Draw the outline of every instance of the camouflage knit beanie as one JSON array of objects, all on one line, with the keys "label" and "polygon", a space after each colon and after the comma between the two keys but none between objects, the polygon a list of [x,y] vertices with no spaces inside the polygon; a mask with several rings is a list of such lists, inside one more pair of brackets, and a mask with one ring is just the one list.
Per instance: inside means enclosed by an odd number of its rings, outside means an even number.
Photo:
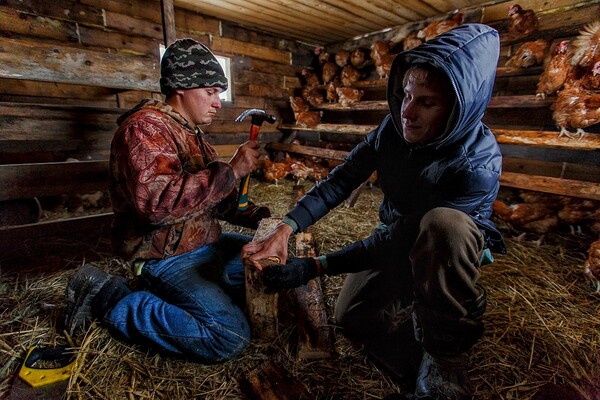
[{"label": "camouflage knit beanie", "polygon": [[190,38],[186,38],[177,40],[167,47],[161,61],[161,77],[160,82],[161,92],[168,96],[174,89],[186,89],[216,87],[220,87],[223,91],[227,90],[228,85],[228,81],[221,66],[211,51],[204,45]]}]

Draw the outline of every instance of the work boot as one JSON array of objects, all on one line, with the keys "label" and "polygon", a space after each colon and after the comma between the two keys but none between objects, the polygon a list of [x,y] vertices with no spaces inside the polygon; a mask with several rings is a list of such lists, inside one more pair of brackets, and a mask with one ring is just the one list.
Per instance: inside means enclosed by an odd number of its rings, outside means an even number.
[{"label": "work boot", "polygon": [[434,357],[425,351],[420,366],[414,396],[414,400],[471,400],[473,397],[468,385],[468,380],[466,372],[468,358],[466,353],[454,356],[442,356]]},{"label": "work boot", "polygon": [[89,326],[94,317],[92,314],[92,304],[94,299],[102,287],[111,279],[112,275],[98,268],[91,264],[85,264],[72,276],[68,283],[66,290],[66,310],[65,327],[68,333],[72,336]]}]

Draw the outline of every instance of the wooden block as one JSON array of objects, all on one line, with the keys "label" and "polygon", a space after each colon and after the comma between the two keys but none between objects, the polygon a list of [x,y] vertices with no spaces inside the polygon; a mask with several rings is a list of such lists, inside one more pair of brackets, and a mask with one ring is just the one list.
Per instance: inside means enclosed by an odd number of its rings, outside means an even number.
[{"label": "wooden block", "polygon": [[[299,333],[298,354],[298,359],[317,359],[330,358],[336,356],[334,341],[334,336],[332,327],[328,323],[328,318],[323,298],[320,278],[315,278],[305,285],[295,289],[298,306],[298,329]],[[296,240],[296,252],[298,257],[314,257],[316,254],[313,237],[310,232],[297,233]]]},{"label": "wooden block", "polygon": [[307,388],[297,379],[293,376],[282,366],[271,360],[261,365],[247,373],[242,379],[242,388],[244,388],[249,398],[256,400],[293,400],[306,399],[310,398]]},{"label": "wooden block", "polygon": [[[270,340],[276,338],[278,331],[278,305],[279,297],[277,293],[269,294],[264,293],[264,286],[259,271],[245,261],[246,309],[252,332],[253,337],[265,340]],[[281,220],[281,218],[266,218],[261,221],[253,239],[255,241],[259,241],[277,225]],[[260,261],[261,265],[265,266],[276,264],[278,260],[265,259]]]}]

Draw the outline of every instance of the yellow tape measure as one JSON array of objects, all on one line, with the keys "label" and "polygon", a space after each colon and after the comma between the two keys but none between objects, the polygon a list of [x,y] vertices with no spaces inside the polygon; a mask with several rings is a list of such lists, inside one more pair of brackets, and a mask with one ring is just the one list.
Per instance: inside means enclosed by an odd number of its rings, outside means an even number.
[{"label": "yellow tape measure", "polygon": [[72,370],[77,366],[76,357],[72,350],[67,350],[67,346],[35,346],[29,349],[27,356],[19,372],[19,377],[28,384],[33,387],[38,387],[65,380],[69,378]]}]

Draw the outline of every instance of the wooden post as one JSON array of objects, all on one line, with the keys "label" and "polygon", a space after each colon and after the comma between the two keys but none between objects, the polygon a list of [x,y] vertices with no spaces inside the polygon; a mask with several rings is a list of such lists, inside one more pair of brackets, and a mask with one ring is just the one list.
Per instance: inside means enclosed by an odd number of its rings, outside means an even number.
[{"label": "wooden post", "polygon": [[[277,336],[278,330],[278,305],[279,297],[277,293],[269,294],[264,293],[264,286],[259,272],[251,265],[245,261],[245,273],[246,309],[252,332],[253,337],[265,340],[272,340]],[[281,218],[264,218],[260,223],[253,240],[256,241],[260,240],[274,228],[281,220]],[[278,260],[265,259],[260,261],[261,265],[264,267],[278,263]]]},{"label": "wooden post", "polygon": [[176,34],[175,21],[173,0],[161,0],[163,31],[164,43],[166,47],[176,40]]},{"label": "wooden post", "polygon": [[[323,295],[321,285],[321,281],[318,277],[308,282],[308,284],[295,289],[298,306],[298,329],[299,333],[298,354],[298,359],[321,359],[334,357],[336,353],[335,350],[333,329],[328,323],[328,318],[323,299]],[[310,232],[297,233],[296,240],[296,252],[298,257],[312,257],[316,256],[316,252],[313,237]]]}]

